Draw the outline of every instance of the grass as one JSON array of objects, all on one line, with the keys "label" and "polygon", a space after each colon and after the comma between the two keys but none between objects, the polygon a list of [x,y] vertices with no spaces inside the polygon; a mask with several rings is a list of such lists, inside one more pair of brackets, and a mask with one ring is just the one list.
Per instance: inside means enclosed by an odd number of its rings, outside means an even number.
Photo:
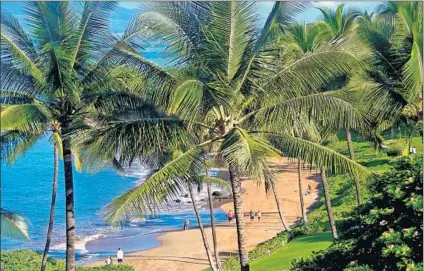
[{"label": "grass", "polygon": [[289,268],[292,260],[299,257],[306,257],[312,255],[313,251],[318,251],[323,250],[327,248],[331,245],[332,241],[331,233],[325,232],[324,233],[320,233],[302,236],[297,237],[285,246],[276,250],[270,255],[264,257],[252,262],[251,267],[252,271],[279,271],[284,270]]},{"label": "grass", "polygon": [[[348,216],[351,211],[357,206],[354,183],[351,177],[346,175],[340,175],[334,176],[329,175],[328,181],[333,211],[336,221],[340,221]],[[393,162],[399,157],[389,156],[383,151],[376,151],[370,142],[366,141],[357,134],[352,133],[352,138],[356,161],[377,173],[384,173],[391,169]],[[310,225],[312,232],[326,231],[330,230],[323,197],[320,202],[317,208],[308,214]],[[383,135],[384,139],[383,145],[395,149],[407,149],[406,136],[406,132],[402,130],[400,134],[395,133],[393,136],[390,132]],[[340,133],[337,139],[331,142],[328,147],[344,155],[349,156],[347,145],[344,133]],[[412,146],[416,147],[418,156],[423,150],[422,138],[419,134],[415,134],[412,138]],[[364,202],[370,196],[366,186],[370,180],[361,179],[361,190]]]}]

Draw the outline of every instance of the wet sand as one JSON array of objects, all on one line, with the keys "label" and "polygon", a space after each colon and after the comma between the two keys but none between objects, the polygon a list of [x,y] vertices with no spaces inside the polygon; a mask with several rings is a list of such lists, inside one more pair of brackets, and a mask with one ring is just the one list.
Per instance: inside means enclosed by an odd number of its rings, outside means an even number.
[{"label": "wet sand", "polygon": [[[125,255],[124,263],[133,267],[137,271],[147,270],[152,271],[192,271],[201,270],[208,267],[208,262],[199,229],[191,229],[187,231],[175,231],[166,233],[157,237],[161,245],[152,249],[130,253]],[[275,236],[278,232],[282,231],[283,227],[279,218],[273,194],[266,194],[264,186],[248,179],[242,182],[243,196],[243,206],[245,212],[261,210],[263,215],[260,223],[256,217],[253,222],[245,215],[248,248],[252,249],[260,243]],[[297,165],[284,158],[270,160],[270,164],[275,171],[277,180],[276,188],[284,215],[288,223],[293,224],[300,218],[300,208],[298,186]],[[217,224],[218,250],[222,260],[231,255],[237,254],[237,239],[235,222],[229,223],[225,222]],[[309,184],[312,189],[312,193],[304,197],[305,205],[308,209],[312,209],[319,197],[319,179],[305,168],[302,173],[302,182],[304,191]],[[232,202],[222,204],[221,208],[226,212],[234,209]],[[210,247],[213,249],[211,231],[208,226],[206,230]],[[104,264],[103,260],[88,264],[88,266],[98,266]]]}]

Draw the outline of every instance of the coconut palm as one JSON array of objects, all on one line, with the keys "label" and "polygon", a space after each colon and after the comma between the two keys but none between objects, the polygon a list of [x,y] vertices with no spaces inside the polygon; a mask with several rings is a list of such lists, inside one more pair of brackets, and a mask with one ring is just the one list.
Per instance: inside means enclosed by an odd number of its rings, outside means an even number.
[{"label": "coconut palm", "polygon": [[[319,8],[324,18],[323,20],[317,23],[319,26],[321,39],[329,41],[332,40],[336,40],[344,36],[352,35],[357,26],[357,19],[361,18],[367,18],[370,16],[366,13],[363,17],[358,10],[352,8],[344,12],[344,4],[339,4],[335,11],[327,8]],[[349,126],[345,130],[346,138],[349,152],[351,160],[355,160],[354,151],[352,140],[351,132]],[[360,181],[358,176],[354,176],[355,185],[357,201],[358,205],[361,204],[362,197],[360,187]]]},{"label": "coconut palm", "polygon": [[214,214],[213,201],[213,197],[211,189],[211,184],[208,183],[207,186],[208,199],[210,215],[211,223],[211,228],[213,241],[214,251],[214,255],[217,265],[218,270],[223,270],[219,254],[217,237],[216,230],[215,218]]},{"label": "coconut palm", "polygon": [[318,8],[324,17],[321,21],[317,22],[317,24],[319,27],[319,34],[322,39],[326,39],[328,40],[340,38],[340,37],[351,34],[354,30],[356,26],[356,19],[362,14],[354,8],[351,8],[345,11],[345,4],[339,4],[335,10],[327,8]]},{"label": "coconut palm", "polygon": [[0,217],[2,237],[6,237],[10,238],[21,239],[29,240],[30,238],[28,232],[28,227],[26,222],[24,218],[20,215],[14,212],[1,208],[0,211]]},{"label": "coconut palm", "polygon": [[20,94],[8,91],[3,91],[4,96],[1,102],[2,107],[1,118],[1,136],[2,160],[5,160],[7,164],[12,164],[22,155],[32,147],[39,138],[44,136],[48,133],[51,133],[50,139],[53,141],[53,170],[52,193],[52,198],[50,208],[49,224],[46,239],[46,243],[41,266],[41,270],[45,269],[46,262],[51,240],[53,230],[58,174],[58,169],[59,155],[61,155],[61,144],[58,124],[48,111],[51,104],[39,102],[29,95]]},{"label": "coconut palm", "polygon": [[326,172],[325,168],[321,168],[320,171],[320,175],[323,188],[325,201],[330,227],[332,234],[333,240],[336,241],[338,240],[337,228],[336,227],[334,216],[332,210],[331,201],[329,193],[329,189],[327,179]]},{"label": "coconut palm", "polygon": [[[187,185],[193,206],[194,212],[195,210],[196,217],[205,247],[212,270],[223,270],[221,264],[217,247],[216,232],[214,228],[212,228],[214,249],[214,253],[216,264],[216,269],[211,255],[205,231],[197,207],[195,203],[195,199],[193,191],[193,184],[190,182],[188,182]],[[205,175],[206,176],[196,176],[193,178],[195,182],[194,182],[198,187],[198,192],[204,183],[210,188],[211,184],[216,184],[221,186],[228,187],[229,183],[226,181],[218,178]],[[214,220],[213,210],[213,206],[210,206],[211,225],[212,227],[212,220]],[[210,203],[212,198],[209,198]]]},{"label": "coconut palm", "polygon": [[300,159],[297,159],[297,163],[298,179],[299,195],[301,211],[302,219],[303,223],[307,228],[309,225],[309,224],[306,211],[304,204],[303,192],[303,188],[301,176],[301,172],[302,168],[301,161]]},{"label": "coconut palm", "polygon": [[[379,12],[371,21],[361,21],[358,31],[359,35],[373,50],[372,65],[365,76],[358,77],[351,85],[355,88],[367,91],[364,100],[368,114],[375,127],[377,133],[391,127],[395,123],[407,119],[416,124],[422,120],[422,93],[421,89],[422,83],[422,42],[423,38],[422,29],[422,19],[423,5],[419,2],[387,2],[379,8]],[[365,103],[371,99],[373,104]],[[358,84],[362,80],[362,87]]]},{"label": "coconut palm", "polygon": [[[164,114],[164,118],[171,118],[180,123],[192,134],[200,134],[204,137],[185,152],[149,177],[144,184],[129,191],[111,203],[108,209],[108,220],[115,223],[135,210],[148,212],[150,200],[165,201],[160,197],[151,197],[165,193],[172,187],[171,191],[177,196],[183,185],[180,177],[188,174],[188,170],[203,149],[212,146],[218,157],[228,168],[231,182],[238,238],[241,270],[249,270],[240,176],[249,176],[263,181],[267,175],[266,157],[279,156],[283,152],[292,157],[298,157],[308,163],[333,170],[340,169],[356,173],[365,169],[347,158],[318,144],[294,137],[282,128],[296,119],[297,112],[309,112],[310,119],[318,119],[335,125],[357,127],[361,121],[353,107],[346,101],[329,93],[317,93],[317,89],[329,79],[357,68],[360,61],[354,47],[347,41],[324,45],[315,51],[298,58],[285,61],[269,46],[283,28],[293,20],[296,12],[302,9],[303,3],[276,2],[264,26],[260,27],[256,22],[255,3],[230,1],[226,2],[161,2],[146,4],[141,14],[131,22],[121,41],[121,50],[136,58],[141,57],[129,48],[148,40],[159,40],[166,45],[162,52],[171,60],[170,65],[175,64],[175,68],[160,69],[160,88],[151,86],[144,91],[149,98]],[[140,148],[144,143],[134,133],[117,126],[112,122],[103,121],[89,133],[90,143],[101,146],[103,151],[117,154],[117,160],[130,160],[140,156]],[[281,142],[280,149],[273,148],[266,139],[270,134]],[[301,129],[301,123],[294,123]],[[205,127],[210,133],[204,134]],[[122,118],[122,123],[130,121]],[[336,116],[335,120],[327,116]]]},{"label": "coconut palm", "polygon": [[[66,270],[75,270],[75,229],[73,176],[72,171],[73,167],[72,160],[79,162],[78,153],[72,150],[73,133],[94,124],[89,117],[102,106],[107,107],[116,102],[129,102],[130,95],[121,95],[120,91],[127,91],[126,73],[115,69],[122,63],[139,63],[138,69],[148,70],[153,64],[139,56],[135,59],[128,53],[122,53],[119,49],[123,44],[109,33],[109,16],[116,4],[111,2],[85,2],[80,9],[67,2],[28,2],[25,7],[25,18],[28,23],[28,33],[21,27],[17,19],[9,14],[2,13],[1,52],[1,69],[2,97],[10,97],[9,102],[14,104],[16,100],[19,105],[12,105],[2,112],[2,122],[9,135],[17,131],[19,138],[24,144],[14,152],[19,152],[38,136],[33,131],[40,134],[46,131],[46,124],[56,123],[59,136],[58,148],[63,149],[66,204]],[[155,126],[146,130],[162,134],[165,146],[171,129],[163,131],[156,123],[146,122],[144,127]],[[3,114],[7,114],[8,125],[3,123]],[[157,136],[155,144],[160,143]],[[120,125],[119,121],[115,123],[116,127]],[[114,80],[108,80],[114,75]],[[146,145],[140,151],[146,150]],[[110,155],[109,161],[114,159]],[[113,73],[110,68],[115,68]],[[125,126],[130,129],[130,125]]]}]

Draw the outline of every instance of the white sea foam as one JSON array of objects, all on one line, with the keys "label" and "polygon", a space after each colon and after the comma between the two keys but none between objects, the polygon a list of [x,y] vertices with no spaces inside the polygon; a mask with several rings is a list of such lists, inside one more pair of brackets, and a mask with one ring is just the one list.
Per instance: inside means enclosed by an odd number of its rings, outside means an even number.
[{"label": "white sea foam", "polygon": [[157,229],[151,230],[151,231],[135,235],[120,237],[113,238],[117,240],[126,239],[133,238],[135,237],[142,236],[155,233],[162,231],[164,229],[159,228]]},{"label": "white sea foam", "polygon": [[[87,253],[88,251],[86,247],[86,244],[91,241],[99,239],[105,236],[104,234],[93,234],[95,235],[91,235],[80,238],[79,237],[75,238],[77,239],[75,243],[75,250],[76,250],[81,253]],[[62,243],[59,243],[51,247],[52,250],[62,251],[66,250],[66,242]]]}]

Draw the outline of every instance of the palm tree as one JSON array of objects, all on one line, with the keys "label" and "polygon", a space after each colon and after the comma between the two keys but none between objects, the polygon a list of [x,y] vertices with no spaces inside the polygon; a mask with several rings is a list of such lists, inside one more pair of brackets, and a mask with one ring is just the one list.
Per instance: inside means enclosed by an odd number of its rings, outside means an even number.
[{"label": "palm tree", "polygon": [[302,168],[300,159],[296,159],[298,160],[297,167],[298,175],[298,179],[299,195],[302,219],[303,223],[306,226],[304,227],[308,227],[309,223],[308,222],[307,215],[304,204],[303,191],[303,187],[301,177],[301,168]]},{"label": "palm tree", "polygon": [[[4,12],[1,17],[2,28],[1,37],[1,69],[2,97],[9,97],[10,108],[6,108],[8,116],[3,116],[6,112],[2,112],[2,132],[9,135],[16,133],[26,148],[40,134],[46,131],[46,124],[57,123],[60,142],[56,145],[63,151],[66,203],[66,270],[75,270],[75,229],[73,175],[72,157],[79,164],[79,154],[73,151],[72,142],[75,131],[94,124],[90,121],[90,115],[102,106],[107,107],[126,98],[119,93],[128,89],[124,72],[111,72],[111,69],[128,62],[140,64],[145,71],[154,65],[140,57],[134,58],[128,53],[122,53],[119,49],[123,44],[109,33],[109,16],[116,4],[111,2],[85,2],[80,11],[68,2],[28,2],[25,7],[25,18],[28,23],[28,34],[24,30],[15,17]],[[159,129],[155,123],[153,131],[157,132]],[[21,153],[22,148],[16,148],[15,152]],[[7,125],[3,123],[3,119],[9,120]],[[162,138],[166,138],[167,132],[165,131]],[[108,80],[114,75],[116,80]],[[107,159],[115,161],[110,155]]]},{"label": "palm tree", "polygon": [[334,242],[338,240],[337,228],[336,227],[335,221],[332,210],[331,201],[329,193],[329,189],[326,175],[325,168],[321,168],[320,170],[321,180],[323,187],[325,201],[326,205],[327,213],[333,238]]},{"label": "palm tree", "polygon": [[195,198],[192,185],[191,182],[187,182],[187,185],[195,214],[199,227],[202,237],[209,263],[212,270],[215,271],[216,269],[215,264],[213,260],[212,255],[207,239],[203,224],[201,220],[200,215],[195,202]]},{"label": "palm tree", "polygon": [[[366,74],[353,80],[351,84],[352,88],[367,92],[364,98],[365,111],[374,124],[377,138],[379,132],[391,127],[400,121],[408,119],[413,123],[418,124],[422,119],[422,93],[421,89],[423,72],[422,65],[423,56],[422,51],[423,32],[422,19],[423,6],[421,2],[388,2],[380,6],[379,11],[371,20],[361,20],[358,31],[360,38],[372,48],[373,54],[373,60]],[[362,86],[358,83],[361,81]]]},{"label": "palm tree", "polygon": [[1,136],[2,160],[6,160],[7,164],[12,164],[22,155],[34,145],[38,138],[42,137],[47,133],[51,133],[51,138],[53,142],[54,150],[54,155],[53,160],[54,164],[53,171],[52,197],[50,208],[49,224],[46,239],[46,243],[41,266],[41,270],[44,270],[50,245],[53,230],[54,216],[56,197],[58,174],[58,155],[62,155],[59,130],[58,124],[54,120],[47,110],[50,105],[46,103],[44,104],[37,101],[32,96],[3,91],[2,94],[5,94],[1,102],[2,107],[1,118]]},{"label": "palm tree", "polygon": [[283,215],[280,205],[280,203],[277,191],[275,188],[275,186],[274,182],[271,182],[270,186],[275,200],[278,212],[280,219],[281,222],[283,226],[286,231],[291,231],[290,227],[286,221]]},{"label": "palm tree", "polygon": [[[321,39],[325,39],[328,41],[333,40],[333,41],[345,36],[353,34],[353,33],[357,26],[356,20],[361,17],[361,13],[355,9],[350,9],[344,12],[344,4],[339,4],[335,11],[325,8],[318,8],[321,12],[325,19],[317,23],[320,29],[319,34],[321,37]],[[348,126],[345,130],[347,143],[350,156],[351,160],[355,160],[354,151],[350,129]],[[355,189],[356,192],[357,202],[359,206],[361,203],[362,195],[361,197],[360,182],[358,176],[354,176]]]},{"label": "palm tree", "polygon": [[30,240],[29,235],[27,230],[28,228],[27,224],[24,218],[18,214],[14,212],[1,208],[0,209],[0,220],[2,236],[5,237],[13,238],[18,239],[23,239]]},{"label": "palm tree", "polygon": [[[207,190],[209,207],[211,223],[211,228],[213,241],[214,251],[214,255],[217,265],[218,270],[223,270],[219,254],[217,237],[216,230],[215,217],[214,212],[213,201],[212,188],[212,184],[209,182],[207,182]],[[206,169],[206,177],[209,177],[209,169]]]},{"label": "palm tree", "polygon": [[54,144],[54,171],[53,175],[52,194],[50,210],[49,223],[45,247],[43,254],[43,256],[41,266],[41,271],[44,271],[47,261],[48,253],[50,246],[53,231],[54,217],[56,198],[57,187],[58,177],[58,167],[59,157],[58,159],[59,153],[58,148],[56,144]]},{"label": "palm tree", "polygon": [[[293,20],[296,12],[302,9],[303,3],[276,2],[263,28],[255,24],[255,3],[230,1],[232,2],[166,2],[146,4],[143,13],[131,22],[123,38],[121,50],[138,57],[130,47],[134,43],[155,39],[161,40],[165,45],[164,52],[177,66],[173,69],[160,69],[160,89],[151,85],[145,92],[151,101],[165,113],[164,118],[171,118],[185,127],[192,135],[206,129],[210,132],[202,140],[148,178],[144,184],[129,191],[109,205],[108,219],[112,222],[117,222],[135,209],[147,212],[151,196],[163,194],[173,187],[172,192],[177,194],[183,185],[179,177],[187,173],[189,167],[204,148],[213,145],[219,159],[223,161],[229,170],[235,211],[241,270],[249,270],[240,176],[248,176],[263,180],[266,175],[266,157],[278,156],[283,152],[293,157],[298,157],[308,163],[331,169],[343,169],[350,172],[364,171],[364,168],[343,156],[320,145],[294,137],[281,128],[293,120],[298,111],[308,111],[311,119],[321,119],[323,115],[336,116],[337,120],[328,117],[323,121],[357,127],[359,121],[353,107],[346,101],[329,93],[319,93],[315,90],[329,79],[359,67],[358,56],[346,50],[349,41],[322,46],[313,52],[298,58],[285,61],[284,57],[274,56],[275,50],[268,50],[282,28]],[[140,151],[127,147],[127,141],[142,147],[144,143],[132,133],[124,130],[113,123],[104,121],[90,132],[91,143],[100,146],[107,152],[116,153],[119,161],[138,157]],[[272,136],[281,143],[279,150],[271,146],[267,139]],[[335,109],[339,114],[330,114]],[[129,121],[121,118],[122,123]],[[158,197],[153,200],[164,200]]]}]

